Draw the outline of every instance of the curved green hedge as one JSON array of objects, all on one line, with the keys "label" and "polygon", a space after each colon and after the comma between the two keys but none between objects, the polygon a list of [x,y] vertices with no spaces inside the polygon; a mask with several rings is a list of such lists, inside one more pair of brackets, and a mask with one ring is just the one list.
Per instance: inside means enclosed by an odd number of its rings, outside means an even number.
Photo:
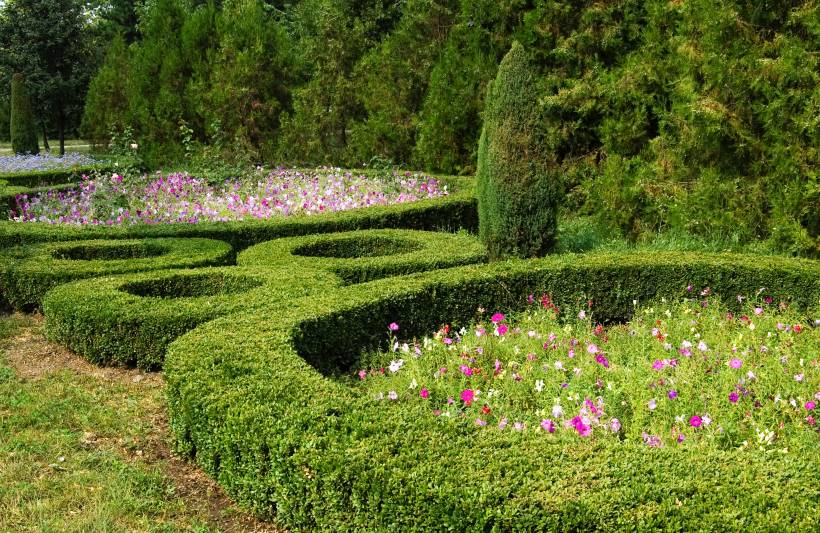
[{"label": "curved green hedge", "polygon": [[279,239],[256,245],[240,253],[237,259],[237,265],[320,270],[328,270],[338,275],[347,283],[360,283],[390,276],[486,262],[487,258],[486,248],[473,236],[465,234],[453,234],[407,230],[371,230]]},{"label": "curved green hedge", "polygon": [[736,294],[755,295],[762,286],[774,298],[788,298],[797,306],[820,309],[820,266],[817,262],[729,255],[657,253],[643,254],[572,255],[462,267],[381,280],[316,293],[307,298],[227,316],[190,331],[169,346],[165,366],[170,416],[178,450],[189,454],[239,502],[294,529],[487,530],[731,529],[810,530],[818,525],[813,509],[820,494],[820,471],[815,454],[768,455],[706,449],[651,449],[637,444],[587,441],[570,446],[534,440],[531,433],[471,432],[458,425],[439,424],[411,406],[375,405],[325,375],[355,365],[362,349],[383,340],[387,323],[397,321],[406,336],[423,333],[443,323],[467,323],[480,305],[499,311],[521,306],[529,293],[550,293],[560,306],[592,301],[599,320],[628,318],[636,300],[679,296],[688,284],[734,298]]},{"label": "curved green hedge", "polygon": [[15,186],[32,188],[79,181],[82,176],[97,172],[105,172],[112,171],[115,167],[109,164],[101,164],[89,166],[47,170],[26,172],[6,173],[0,173],[0,180],[6,181],[9,186]]},{"label": "curved green hedge", "polygon": [[[400,272],[413,272],[485,261],[486,252],[482,245],[472,236],[404,230],[372,230],[337,234],[282,239],[258,245],[247,250],[239,257],[239,267],[180,271],[165,271],[101,278],[68,284],[52,290],[43,301],[48,338],[65,345],[95,363],[116,364],[135,364],[144,368],[160,367],[167,344],[186,331],[217,317],[243,310],[261,308],[277,311],[302,297],[333,290],[343,284],[381,277]],[[294,256],[299,251],[323,246],[325,252],[353,256],[345,259],[320,259]],[[256,285],[240,291],[225,290],[225,279],[246,278],[258,280]],[[391,253],[375,257],[369,255],[375,242],[380,253]],[[394,248],[384,247],[384,243],[393,243]],[[242,287],[241,283],[233,283],[231,287]]]},{"label": "curved green hedge", "polygon": [[25,310],[38,307],[47,291],[55,286],[74,280],[109,275],[153,270],[231,264],[235,258],[235,253],[229,244],[221,241],[206,239],[143,239],[139,240],[96,240],[38,244],[12,247],[0,252],[0,295],[12,308]]}]

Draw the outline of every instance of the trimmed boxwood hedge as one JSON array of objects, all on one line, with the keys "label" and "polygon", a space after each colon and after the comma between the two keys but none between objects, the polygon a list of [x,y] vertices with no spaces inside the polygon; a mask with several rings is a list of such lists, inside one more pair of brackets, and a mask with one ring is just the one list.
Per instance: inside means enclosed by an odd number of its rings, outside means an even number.
[{"label": "trimmed boxwood hedge", "polygon": [[9,173],[0,173],[0,180],[6,181],[9,186],[15,186],[32,188],[64,183],[80,181],[81,177],[96,172],[104,172],[113,171],[114,167],[109,164],[100,164],[98,165],[37,171]]},{"label": "trimmed boxwood hedge", "polygon": [[162,269],[232,264],[236,256],[230,245],[224,242],[210,239],[169,239],[109,240],[95,240],[57,243],[45,243],[11,247],[0,252],[0,297],[14,309],[27,310],[39,307],[43,296],[51,288],[69,281],[100,276]]},{"label": "trimmed boxwood hedge", "polygon": [[241,266],[258,266],[303,269],[318,269],[331,271],[348,283],[360,283],[390,276],[486,262],[487,258],[486,248],[473,236],[466,234],[453,234],[407,230],[370,230],[280,239],[256,245],[239,254],[237,264]]},{"label": "trimmed boxwood hedge", "polygon": [[[486,250],[473,236],[405,230],[372,230],[337,234],[282,239],[258,245],[243,252],[237,268],[201,269],[100,278],[65,285],[52,290],[43,301],[48,337],[67,346],[95,363],[114,364],[135,364],[144,368],[160,367],[167,344],[186,331],[219,316],[251,308],[279,309],[298,298],[332,290],[344,284],[404,273],[486,261]],[[331,254],[347,256],[346,260],[297,257],[294,252],[319,249]],[[251,279],[259,282],[245,291],[223,290],[230,279]],[[379,245],[379,252],[391,254],[372,258],[373,244]]]},{"label": "trimmed boxwood hedge", "polygon": [[428,417],[419,405],[376,405],[326,375],[354,366],[361,351],[384,340],[387,323],[400,322],[404,336],[420,335],[443,323],[467,323],[480,305],[497,311],[521,307],[529,293],[551,293],[559,305],[573,308],[590,300],[597,319],[627,319],[637,301],[682,295],[685,286],[705,287],[733,299],[735,294],[754,295],[763,286],[772,297],[789,299],[796,306],[820,309],[820,266],[817,262],[743,256],[672,253],[632,254],[573,255],[454,268],[320,291],[306,298],[226,316],[188,332],[170,345],[164,365],[171,422],[178,450],[191,456],[240,503],[295,530],[503,530],[720,529],[811,530],[818,526],[814,508],[820,495],[820,470],[815,453],[768,455],[709,449],[651,449],[636,443],[585,441],[568,446],[535,440],[531,433],[475,432]]}]

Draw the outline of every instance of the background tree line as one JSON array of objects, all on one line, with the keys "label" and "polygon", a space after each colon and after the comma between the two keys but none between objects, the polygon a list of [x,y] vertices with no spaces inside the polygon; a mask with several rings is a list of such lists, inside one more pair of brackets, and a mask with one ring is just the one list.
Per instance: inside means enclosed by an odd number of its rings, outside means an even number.
[{"label": "background tree line", "polygon": [[795,249],[816,248],[820,222],[820,188],[816,172],[820,162],[820,7],[816,0],[619,0],[610,2],[551,0],[149,0],[143,3],[98,3],[91,33],[97,51],[81,121],[83,136],[104,145],[113,134],[133,136],[150,165],[177,161],[198,149],[227,160],[241,156],[255,162],[335,165],[394,164],[432,171],[467,174],[474,173],[485,98],[500,61],[514,40],[522,44],[534,65],[539,98],[533,100],[543,130],[542,157],[563,179],[570,211],[594,214],[633,238],[666,228],[745,241],[774,236]]}]

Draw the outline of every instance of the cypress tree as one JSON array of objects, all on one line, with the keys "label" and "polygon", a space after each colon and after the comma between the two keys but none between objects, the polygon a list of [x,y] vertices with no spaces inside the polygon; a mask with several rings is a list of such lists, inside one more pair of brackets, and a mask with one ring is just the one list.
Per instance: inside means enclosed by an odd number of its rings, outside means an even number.
[{"label": "cypress tree", "polygon": [[526,52],[516,41],[500,64],[497,76],[489,90],[485,105],[484,126],[479,145],[477,179],[480,236],[494,259],[505,256],[535,257],[547,254],[554,247],[557,224],[557,210],[562,189],[557,166],[551,163],[539,110],[537,86]]},{"label": "cypress tree", "polygon": [[33,114],[29,95],[23,74],[15,73],[12,78],[11,87],[10,132],[13,151],[17,154],[39,154],[39,149],[36,125]]}]

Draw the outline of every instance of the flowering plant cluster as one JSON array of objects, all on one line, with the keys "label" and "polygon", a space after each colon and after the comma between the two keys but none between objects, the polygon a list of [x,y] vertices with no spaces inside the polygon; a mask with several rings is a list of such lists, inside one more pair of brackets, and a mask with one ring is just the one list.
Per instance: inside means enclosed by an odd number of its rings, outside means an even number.
[{"label": "flowering plant cluster", "polygon": [[723,448],[758,448],[780,452],[820,445],[817,406],[820,400],[820,320],[807,321],[805,317],[768,297],[754,306],[745,301],[745,312],[732,313],[704,288],[700,297],[638,309],[629,323],[605,327],[592,321],[589,308],[566,317],[547,294],[540,299],[530,296],[531,305],[525,313],[511,317],[496,313],[486,316],[480,308],[480,319],[472,326],[456,330],[446,325],[430,337],[401,343],[395,336],[401,332],[400,323],[390,323],[391,350],[371,356],[371,360],[385,362],[384,367],[357,371],[357,387],[378,402],[421,405],[434,417],[484,430],[534,432],[553,439],[626,439],[652,447],[713,445]]},{"label": "flowering plant cluster", "polygon": [[22,173],[53,170],[71,169],[77,167],[85,167],[103,163],[85,154],[69,152],[62,156],[58,156],[46,154],[34,155],[18,155],[0,156],[0,174],[11,173]]},{"label": "flowering plant cluster", "polygon": [[249,219],[267,219],[278,216],[307,215],[378,205],[388,205],[444,196],[448,194],[447,188],[432,177],[410,173],[395,174],[391,179],[376,179],[336,169],[321,169],[306,171],[279,169],[266,174],[259,172],[255,179],[230,179],[217,186],[185,173],[158,174],[125,178],[117,174],[92,179],[86,176],[76,189],[65,191],[50,191],[33,196],[21,195],[17,197],[16,208],[11,217],[14,221],[55,223],[116,225],[121,224],[195,223],[203,221],[229,221]]}]

